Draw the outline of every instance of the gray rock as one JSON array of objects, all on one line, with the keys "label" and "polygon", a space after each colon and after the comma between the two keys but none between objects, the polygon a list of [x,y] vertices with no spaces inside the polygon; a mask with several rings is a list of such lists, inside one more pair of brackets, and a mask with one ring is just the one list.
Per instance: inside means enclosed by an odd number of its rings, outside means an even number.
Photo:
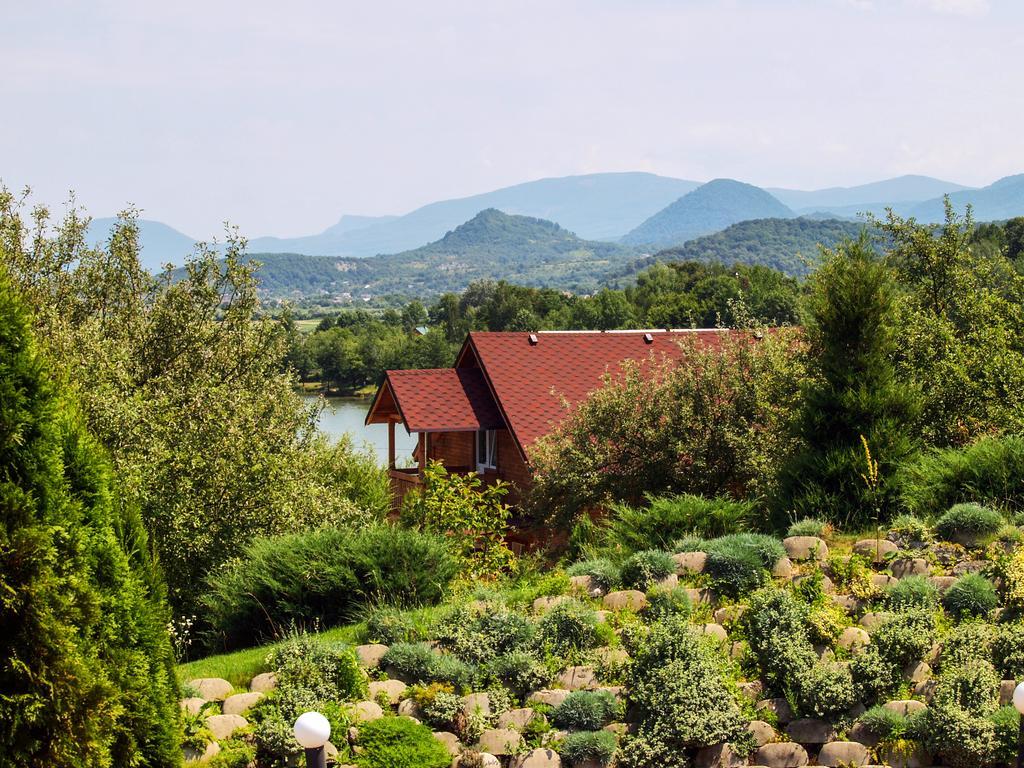
[{"label": "gray rock", "polygon": [[987,563],[982,560],[969,560],[957,563],[952,569],[952,573],[957,576],[973,573],[978,573],[985,569]]},{"label": "gray rock", "polygon": [[188,685],[196,689],[199,696],[208,701],[222,701],[233,692],[233,686],[227,680],[220,678],[199,678],[188,681]]},{"label": "gray rock", "polygon": [[512,755],[519,751],[522,746],[522,738],[518,731],[507,729],[496,728],[486,730],[480,735],[479,744],[480,750],[496,756]]},{"label": "gray rock", "polygon": [[511,768],[561,768],[561,760],[559,754],[549,749],[534,749],[523,754],[516,756],[510,764]]},{"label": "gray rock", "polygon": [[766,710],[775,713],[778,722],[783,725],[790,722],[793,718],[793,713],[789,704],[785,698],[775,698],[763,699],[756,704],[756,709],[761,710]]},{"label": "gray rock", "polygon": [[755,702],[759,701],[763,693],[763,683],[759,680],[739,683],[738,686],[742,694],[751,700]]},{"label": "gray rock", "polygon": [[856,627],[847,627],[842,632],[837,642],[838,647],[857,653],[870,643],[870,635],[866,630]]},{"label": "gray rock", "polygon": [[215,742],[208,742],[202,751],[189,747],[183,747],[183,756],[186,764],[201,762],[205,763],[220,753],[221,749],[219,745]]},{"label": "gray rock", "polygon": [[929,680],[932,676],[932,669],[930,665],[923,661],[908,665],[903,671],[905,679],[912,683],[921,683]]},{"label": "gray rock", "polygon": [[871,574],[870,580],[873,587],[878,590],[884,590],[899,580],[895,577],[887,574]]},{"label": "gray rock", "polygon": [[899,547],[894,542],[884,539],[865,539],[857,541],[853,547],[853,551],[857,554],[867,557],[874,563],[879,564],[885,562],[886,555],[893,554],[899,551]]},{"label": "gray rock", "polygon": [[544,719],[544,716],[531,708],[517,708],[502,713],[497,720],[497,727],[501,729],[521,731],[525,728],[536,718]]},{"label": "gray rock", "polygon": [[613,611],[624,610],[635,611],[639,611],[646,607],[648,601],[645,594],[637,590],[623,590],[609,593],[604,597],[603,604],[606,609]]},{"label": "gray rock", "polygon": [[754,765],[763,766],[767,768],[801,768],[808,765],[808,756],[806,751],[800,744],[781,742],[768,744],[757,749],[753,756]]},{"label": "gray rock", "polygon": [[746,606],[735,604],[737,605],[726,606],[715,611],[714,618],[717,623],[723,625],[734,623],[740,619],[746,611]]},{"label": "gray rock", "polygon": [[[556,707],[563,703],[569,694],[569,690],[559,689],[544,689],[533,692],[527,699],[527,704],[543,704],[552,707]],[[476,694],[485,696],[487,694]]]},{"label": "gray rock", "polygon": [[870,632],[875,630],[892,616],[886,613],[870,612],[864,614],[858,622],[861,627]]},{"label": "gray rock", "polygon": [[378,667],[383,657],[389,649],[387,645],[374,643],[356,646],[355,651],[360,664],[366,668],[373,669]]},{"label": "gray rock", "polygon": [[814,559],[820,562],[827,561],[829,552],[827,545],[824,540],[813,536],[794,536],[783,539],[783,544],[790,559],[796,561]]},{"label": "gray rock", "polygon": [[354,722],[367,722],[379,719],[383,716],[383,710],[375,701],[361,701],[354,704],[349,708]]},{"label": "gray rock", "polygon": [[945,592],[957,581],[957,577],[951,576],[930,576],[929,580],[938,590],[941,594]]},{"label": "gray rock", "polygon": [[901,579],[913,575],[927,575],[930,571],[930,566],[927,560],[920,558],[914,558],[912,559],[898,559],[893,561],[890,568],[894,577]]},{"label": "gray rock", "polygon": [[473,766],[473,768],[501,768],[501,762],[496,756],[481,751],[480,753],[466,754],[460,757],[457,764],[459,768],[468,768],[468,766]]},{"label": "gray rock", "polygon": [[866,766],[870,761],[869,750],[862,744],[853,741],[829,742],[823,746],[817,757],[818,765],[834,768],[852,768],[856,766]]},{"label": "gray rock", "polygon": [[702,573],[705,569],[707,557],[706,553],[702,552],[686,552],[673,555],[673,559],[676,565],[676,572],[679,575],[696,574]]},{"label": "gray rock", "polygon": [[249,687],[252,692],[268,693],[277,687],[277,676],[275,672],[267,672],[256,675],[250,682]]},{"label": "gray rock", "polygon": [[862,723],[858,721],[853,724],[848,733],[850,739],[868,747],[875,747],[878,743],[878,738]]},{"label": "gray rock", "polygon": [[747,759],[738,755],[727,743],[701,748],[696,754],[694,764],[696,768],[741,768],[747,765]]},{"label": "gray rock", "polygon": [[927,752],[920,748],[916,750],[908,756],[901,752],[895,751],[890,748],[879,748],[879,758],[883,761],[885,765],[891,768],[926,768],[933,765],[932,758]]},{"label": "gray rock", "polygon": [[921,710],[926,709],[926,705],[922,702],[914,700],[893,700],[885,703],[884,708],[905,717],[908,715]]},{"label": "gray rock", "polygon": [[807,745],[823,744],[836,739],[835,729],[826,721],[810,718],[804,718],[790,722],[786,728],[787,735],[795,742]]},{"label": "gray rock", "polygon": [[571,590],[574,592],[587,595],[591,597],[599,597],[604,594],[604,590],[596,584],[592,576],[586,575],[570,576]]},{"label": "gray rock", "polygon": [[715,638],[718,642],[723,644],[728,641],[728,634],[723,626],[716,623],[708,623],[701,626],[701,633]]},{"label": "gray rock", "polygon": [[393,706],[398,704],[407,689],[407,685],[402,681],[391,679],[386,680],[370,682],[368,686],[369,696],[371,699],[377,701],[382,693],[386,697],[389,703]]},{"label": "gray rock", "polygon": [[704,588],[687,588],[685,591],[689,600],[693,605],[704,604],[710,604],[714,602],[714,594],[710,589]]},{"label": "gray rock", "polygon": [[556,678],[556,684],[570,691],[578,690],[591,689],[597,687],[598,683],[595,671],[591,666],[571,666],[562,671]]},{"label": "gray rock", "polygon": [[219,715],[213,715],[205,719],[206,726],[217,741],[222,741],[228,739],[237,730],[246,727],[248,723],[244,717],[236,714],[223,714]]},{"label": "gray rock", "polygon": [[597,660],[599,664],[606,666],[616,666],[628,662],[630,658],[628,653],[624,648],[618,647],[602,647],[594,650],[594,656]]},{"label": "gray rock", "polygon": [[851,595],[839,594],[834,594],[830,596],[832,601],[841,608],[848,614],[852,614],[862,609],[864,605],[863,601]]},{"label": "gray rock", "polygon": [[203,706],[208,703],[206,700],[200,697],[191,697],[180,700],[180,705],[181,709],[188,712],[192,715],[198,715]]},{"label": "gray rock", "polygon": [[1017,684],[1015,680],[1004,680],[1000,682],[999,699],[1000,706],[1005,706],[1012,703],[1013,694]]},{"label": "gray rock", "polygon": [[463,697],[463,712],[468,716],[478,712],[485,716],[491,716],[491,711],[488,693],[473,693]]},{"label": "gray rock", "polygon": [[260,692],[250,692],[231,695],[224,700],[222,710],[225,715],[230,715],[234,714],[239,715],[243,714],[258,703],[266,695]]},{"label": "gray rock", "polygon": [[767,722],[759,720],[753,720],[748,723],[747,729],[752,735],[756,746],[759,747],[777,740],[778,735],[774,728]]},{"label": "gray rock", "polygon": [[452,733],[444,731],[433,732],[434,737],[443,744],[448,750],[450,755],[454,757],[458,756],[462,750],[462,745],[457,736]]},{"label": "gray rock", "polygon": [[774,565],[772,569],[772,576],[777,579],[786,580],[791,579],[793,571],[793,564],[789,557],[781,557]]},{"label": "gray rock", "polygon": [[416,719],[420,719],[422,714],[416,702],[411,698],[407,698],[400,702],[397,709],[397,714],[400,716],[404,716]]}]

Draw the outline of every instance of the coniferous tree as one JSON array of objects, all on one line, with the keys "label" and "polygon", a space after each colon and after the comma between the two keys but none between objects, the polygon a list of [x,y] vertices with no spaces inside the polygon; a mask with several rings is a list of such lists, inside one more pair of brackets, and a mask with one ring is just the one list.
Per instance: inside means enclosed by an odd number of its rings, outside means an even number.
[{"label": "coniferous tree", "polygon": [[894,325],[897,288],[891,269],[875,254],[866,236],[824,253],[823,265],[814,276],[807,306],[808,374],[799,426],[803,447],[784,469],[777,509],[780,525],[786,516],[822,516],[844,525],[861,525],[892,513],[896,495],[894,477],[899,464],[915,453],[919,397],[913,386],[898,379],[895,372],[896,338]]},{"label": "coniferous tree", "polygon": [[179,715],[171,646],[166,627],[168,616],[139,515],[118,505],[107,460],[34,347],[26,313],[0,264],[0,764],[14,768],[34,766],[133,766],[159,768],[180,764]]}]

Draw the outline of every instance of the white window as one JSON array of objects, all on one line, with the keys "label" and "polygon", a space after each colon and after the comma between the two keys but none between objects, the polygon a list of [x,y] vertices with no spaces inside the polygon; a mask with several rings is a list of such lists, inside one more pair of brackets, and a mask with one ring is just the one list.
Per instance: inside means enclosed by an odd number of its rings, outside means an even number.
[{"label": "white window", "polygon": [[481,430],[476,433],[476,455],[477,471],[481,473],[488,469],[496,469],[497,439],[497,430]]}]

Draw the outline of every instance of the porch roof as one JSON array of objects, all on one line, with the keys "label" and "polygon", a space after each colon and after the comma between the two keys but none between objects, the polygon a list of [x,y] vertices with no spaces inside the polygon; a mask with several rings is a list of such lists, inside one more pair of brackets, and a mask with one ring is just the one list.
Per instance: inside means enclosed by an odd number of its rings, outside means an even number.
[{"label": "porch roof", "polygon": [[469,431],[502,428],[504,422],[481,371],[474,368],[444,368],[446,369],[392,370],[386,372],[385,381],[379,389],[366,417],[366,424],[394,422],[402,422],[409,432]]}]

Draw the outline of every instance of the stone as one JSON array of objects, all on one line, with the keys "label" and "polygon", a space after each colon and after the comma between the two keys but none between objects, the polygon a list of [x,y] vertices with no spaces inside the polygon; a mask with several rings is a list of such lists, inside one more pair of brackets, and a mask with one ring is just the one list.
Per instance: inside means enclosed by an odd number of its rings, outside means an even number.
[{"label": "stone", "polygon": [[914,558],[912,559],[898,559],[893,561],[890,567],[891,572],[896,578],[901,579],[913,575],[927,575],[930,570],[930,565],[926,559],[922,558]]},{"label": "stone", "polygon": [[875,747],[878,743],[878,739],[870,729],[865,724],[858,721],[852,725],[848,733],[850,739],[868,747]]},{"label": "stone", "polygon": [[695,768],[741,768],[747,765],[747,758],[739,755],[727,744],[720,744],[699,749],[694,760]]},{"label": "stone", "polygon": [[691,604],[695,605],[702,604],[710,604],[714,602],[714,596],[711,590],[706,588],[686,588],[685,591]]},{"label": "stone", "polygon": [[850,626],[844,629],[837,641],[839,647],[850,651],[854,653],[857,653],[870,643],[870,636],[868,632],[862,628]]},{"label": "stone", "polygon": [[894,700],[884,703],[884,708],[905,717],[912,713],[926,709],[926,705],[922,702],[914,700]]},{"label": "stone", "polygon": [[604,598],[603,603],[605,608],[612,611],[627,610],[636,612],[642,610],[647,604],[647,599],[645,594],[637,590],[624,590],[607,593]]},{"label": "stone", "polygon": [[679,584],[679,578],[677,574],[673,573],[660,580],[655,582],[654,586],[664,591],[670,591],[675,589]]},{"label": "stone", "polygon": [[938,590],[941,594],[945,592],[957,581],[957,577],[951,576],[930,576],[929,580]]},{"label": "stone", "polygon": [[478,712],[485,716],[490,716],[491,711],[488,693],[483,693],[473,693],[463,696],[463,712],[468,716]]},{"label": "stone", "polygon": [[222,710],[224,715],[239,715],[243,714],[258,703],[266,695],[260,692],[250,692],[246,693],[235,694],[226,698],[223,703]]},{"label": "stone", "polygon": [[462,745],[458,738],[455,734],[445,731],[433,732],[434,737],[443,744],[448,749],[449,753],[452,757],[458,756],[462,750]]},{"label": "stone", "polygon": [[368,669],[373,669],[379,666],[382,658],[390,648],[386,645],[374,643],[356,646],[355,650],[358,660],[362,666]]},{"label": "stone", "polygon": [[938,681],[935,679],[930,679],[914,684],[914,695],[918,696],[930,702],[938,685]]},{"label": "stone", "polygon": [[823,746],[817,757],[817,763],[822,766],[828,766],[832,768],[852,768],[869,764],[870,760],[869,750],[862,744],[852,741],[838,741],[828,743]]},{"label": "stone", "polygon": [[880,564],[886,561],[886,555],[890,555],[899,551],[899,547],[893,542],[886,539],[864,539],[856,542],[853,546],[853,550],[856,554],[867,557],[874,563]]},{"label": "stone", "polygon": [[594,615],[597,623],[605,623],[608,619],[612,612],[605,610],[595,610]]},{"label": "stone", "polygon": [[266,672],[259,674],[252,678],[249,685],[250,691],[254,692],[267,693],[277,688],[277,676],[275,672]]},{"label": "stone", "polygon": [[722,625],[734,623],[740,619],[746,611],[746,606],[736,604],[721,608],[715,611],[714,616],[715,622]]},{"label": "stone", "polygon": [[820,562],[827,561],[829,552],[827,544],[821,538],[812,536],[794,536],[785,538],[783,542],[788,557],[794,561],[814,559]]},{"label": "stone", "polygon": [[812,745],[826,743],[836,738],[835,730],[830,724],[822,720],[810,718],[804,718],[791,721],[786,728],[787,735],[795,742]]},{"label": "stone", "polygon": [[206,700],[200,697],[191,697],[180,700],[180,706],[182,710],[187,712],[192,715],[198,715],[204,705],[208,703]]},{"label": "stone", "polygon": [[718,642],[723,644],[728,641],[728,634],[724,628],[720,624],[714,623],[708,623],[701,626],[701,633],[715,638]]},{"label": "stone", "polygon": [[458,761],[459,768],[469,768],[470,765],[473,768],[501,768],[501,762],[498,757],[488,753],[482,752],[464,755]]},{"label": "stone", "polygon": [[747,730],[752,734],[755,745],[759,747],[777,740],[778,735],[774,728],[767,722],[759,720],[753,720],[748,723]]},{"label": "stone", "polygon": [[234,691],[233,686],[227,680],[220,678],[199,678],[188,681],[188,685],[195,689],[198,693],[198,696],[208,701],[222,701]]},{"label": "stone", "polygon": [[350,709],[353,721],[358,722],[367,722],[379,719],[383,716],[383,711],[379,704],[373,701],[361,701],[352,705]]},{"label": "stone", "polygon": [[622,665],[629,661],[630,657],[628,653],[624,648],[618,647],[603,647],[595,649],[593,653],[599,664],[606,667]]},{"label": "stone", "polygon": [[183,747],[183,755],[185,763],[195,763],[200,762],[205,763],[220,753],[221,749],[219,745],[215,742],[207,742],[203,750],[199,750],[189,747]]},{"label": "stone", "polygon": [[538,614],[543,613],[558,605],[572,600],[569,596],[563,595],[551,596],[538,597],[533,602],[533,612]]},{"label": "stone", "polygon": [[808,756],[806,750],[799,744],[783,742],[777,742],[764,745],[757,749],[753,755],[753,764],[767,768],[801,768],[808,765]]},{"label": "stone", "polygon": [[[569,690],[559,689],[544,689],[533,692],[527,699],[527,704],[542,704],[552,707],[556,707],[562,704],[569,694]],[[476,694],[485,696],[487,694]]]},{"label": "stone", "polygon": [[530,708],[517,708],[502,713],[497,720],[497,727],[501,729],[521,731],[525,728],[537,717],[543,718],[543,715]]},{"label": "stone", "polygon": [[561,759],[557,752],[550,749],[537,748],[515,757],[510,764],[511,768],[561,768]]},{"label": "stone", "polygon": [[928,680],[932,677],[932,669],[930,665],[923,661],[908,665],[903,671],[905,679],[912,683],[922,683]]},{"label": "stone", "polygon": [[592,666],[570,666],[561,672],[556,679],[556,684],[570,691],[577,690],[592,689],[598,686],[596,674]]},{"label": "stone", "polygon": [[872,574],[870,577],[870,581],[873,587],[877,590],[884,590],[899,580],[895,577],[887,574]]},{"label": "stone", "polygon": [[740,640],[732,643],[730,647],[730,658],[734,660],[739,660],[746,654],[749,648],[747,642]]},{"label": "stone", "polygon": [[246,727],[248,723],[245,718],[240,715],[234,714],[222,714],[220,715],[213,715],[205,719],[206,726],[217,741],[222,741],[228,739],[237,730]]},{"label": "stone", "polygon": [[864,605],[863,601],[851,595],[839,594],[830,595],[831,600],[848,614],[852,614],[861,610]]},{"label": "stone", "polygon": [[981,572],[987,565],[985,561],[981,560],[970,560],[957,563],[952,569],[952,573],[957,576]]},{"label": "stone", "polygon": [[754,681],[739,683],[738,686],[742,694],[754,702],[759,701],[763,692],[763,683],[759,680]]},{"label": "stone", "polygon": [[480,750],[496,756],[514,755],[522,746],[522,738],[518,731],[508,729],[496,728],[486,730],[480,735],[479,742]]},{"label": "stone", "polygon": [[599,597],[604,594],[604,589],[597,585],[592,576],[586,575],[570,576],[571,590],[574,592],[587,595],[591,597]]},{"label": "stone", "polygon": [[931,756],[921,748],[919,748],[907,756],[904,752],[889,748],[879,748],[879,757],[885,765],[891,768],[926,768],[933,765]]},{"label": "stone", "polygon": [[1004,680],[1000,682],[999,697],[999,702],[1000,706],[1005,706],[1012,703],[1013,695],[1017,684],[1015,680]]},{"label": "stone", "polygon": [[858,622],[861,627],[867,631],[870,632],[876,629],[886,622],[891,616],[889,613],[869,612],[864,614]]},{"label": "stone", "polygon": [[416,719],[420,719],[422,714],[418,706],[414,700],[408,697],[400,702],[397,709],[397,715],[409,717]]},{"label": "stone", "polygon": [[774,713],[779,723],[784,724],[789,723],[793,718],[793,713],[789,704],[785,698],[775,698],[763,699],[756,704],[756,709],[770,711]]},{"label": "stone", "polygon": [[793,571],[793,564],[789,557],[781,557],[774,565],[772,569],[772,576],[777,579],[787,580],[791,579]]},{"label": "stone", "polygon": [[686,552],[673,555],[673,559],[676,565],[676,573],[679,575],[696,574],[702,573],[706,566],[707,554],[703,552]]},{"label": "stone", "polygon": [[381,695],[385,696],[388,702],[393,706],[398,704],[406,690],[407,686],[404,682],[392,679],[370,682],[368,686],[369,696],[372,700],[377,701]]}]

